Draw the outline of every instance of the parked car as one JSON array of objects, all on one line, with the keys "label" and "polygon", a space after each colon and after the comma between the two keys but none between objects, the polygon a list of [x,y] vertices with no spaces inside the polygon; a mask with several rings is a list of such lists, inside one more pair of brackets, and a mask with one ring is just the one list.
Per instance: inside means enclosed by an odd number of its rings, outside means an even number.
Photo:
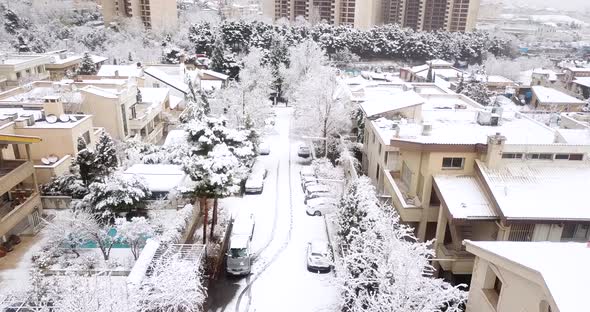
[{"label": "parked car", "polygon": [[305,176],[301,179],[301,185],[304,192],[307,186],[313,184],[318,184],[318,180],[315,177]]},{"label": "parked car", "polygon": [[265,176],[263,172],[257,171],[259,172],[254,172],[250,175],[246,181],[245,186],[245,193],[249,194],[256,193],[262,193],[264,185],[264,182]]},{"label": "parked car", "polygon": [[330,272],[332,267],[329,248],[329,244],[324,241],[313,241],[308,243],[307,254],[307,270],[314,272]]},{"label": "parked car", "polygon": [[311,155],[311,150],[308,145],[303,144],[299,146],[298,151],[298,156],[304,158],[309,158]]},{"label": "parked car", "polygon": [[307,203],[308,200],[314,198],[328,196],[328,194],[331,194],[331,190],[328,186],[321,184],[316,184],[314,185],[310,185],[305,188],[305,198],[304,202]]},{"label": "parked car", "polygon": [[261,155],[269,155],[270,153],[270,145],[267,143],[260,143],[258,147],[258,153]]},{"label": "parked car", "polygon": [[306,177],[311,177],[316,178],[316,174],[314,169],[310,166],[304,166],[300,171],[300,175],[301,179],[305,178]]},{"label": "parked car", "polygon": [[331,192],[315,192],[305,196],[304,203],[307,204],[308,204],[310,200],[320,198],[328,198],[334,200],[338,200],[338,196],[335,194]]},{"label": "parked car", "polygon": [[[332,202],[328,200],[328,201],[312,204],[310,204],[309,200],[306,206],[306,213],[311,216],[320,216],[333,212],[337,209],[336,203]],[[322,197],[318,198],[314,198],[317,199],[322,199]]]}]

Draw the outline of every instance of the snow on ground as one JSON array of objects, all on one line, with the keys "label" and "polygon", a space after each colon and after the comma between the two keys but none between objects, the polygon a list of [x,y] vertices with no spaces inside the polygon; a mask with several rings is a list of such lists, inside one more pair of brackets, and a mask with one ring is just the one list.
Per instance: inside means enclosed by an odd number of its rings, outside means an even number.
[{"label": "snow on ground", "polygon": [[[333,273],[317,275],[306,270],[306,248],[309,241],[315,239],[327,239],[323,218],[306,216],[303,195],[299,181],[299,171],[302,165],[309,165],[310,161],[305,161],[297,157],[298,142],[291,139],[289,131],[292,108],[277,108],[276,131],[270,131],[264,139],[271,147],[271,154],[260,158],[269,171],[263,193],[259,195],[246,195],[242,198],[231,198],[223,199],[221,204],[232,211],[244,207],[251,207],[255,214],[255,229],[252,244],[256,256],[250,276],[240,278],[228,277],[215,282],[210,292],[210,311],[337,311],[338,296]],[[250,289],[246,290],[248,283],[253,283]],[[289,183],[289,170],[291,175],[291,187]],[[289,156],[291,156],[291,168],[289,164]],[[293,204],[291,208],[291,194]]]}]

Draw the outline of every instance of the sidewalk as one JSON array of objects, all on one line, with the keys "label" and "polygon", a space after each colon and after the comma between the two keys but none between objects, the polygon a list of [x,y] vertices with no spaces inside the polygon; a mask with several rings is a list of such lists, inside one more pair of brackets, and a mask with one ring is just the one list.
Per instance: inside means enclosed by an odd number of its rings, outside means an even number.
[{"label": "sidewalk", "polygon": [[[332,252],[334,259],[334,263],[338,263],[340,260],[340,247],[338,243],[337,233],[338,229],[338,225],[336,222],[337,215],[334,213],[329,214],[325,214],[324,217],[328,239]],[[337,275],[336,269],[334,268],[335,275]]]}]

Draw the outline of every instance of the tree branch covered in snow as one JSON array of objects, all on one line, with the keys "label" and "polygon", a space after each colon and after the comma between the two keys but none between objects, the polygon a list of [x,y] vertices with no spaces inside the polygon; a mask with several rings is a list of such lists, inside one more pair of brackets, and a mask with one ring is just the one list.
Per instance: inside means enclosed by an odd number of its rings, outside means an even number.
[{"label": "tree branch covered in snow", "polygon": [[467,297],[462,285],[455,287],[442,280],[431,277],[434,270],[429,261],[434,255],[434,250],[430,249],[431,242],[422,243],[416,239],[411,228],[399,223],[399,217],[393,207],[379,203],[369,179],[363,176],[350,184],[339,206],[338,220],[340,241],[343,247],[341,260],[337,264],[340,273],[338,278],[344,312],[368,311],[400,312],[462,311],[461,308]]}]

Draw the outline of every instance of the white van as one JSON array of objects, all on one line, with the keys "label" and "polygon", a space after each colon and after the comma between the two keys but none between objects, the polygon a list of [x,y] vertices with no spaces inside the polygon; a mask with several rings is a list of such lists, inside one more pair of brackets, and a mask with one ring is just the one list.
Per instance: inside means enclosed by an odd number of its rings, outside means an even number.
[{"label": "white van", "polygon": [[226,270],[228,274],[237,275],[245,275],[250,274],[252,258],[253,254],[251,248],[251,242],[255,226],[254,217],[250,210],[245,209],[238,212],[232,221],[232,231],[229,240],[228,249],[226,255]]}]

